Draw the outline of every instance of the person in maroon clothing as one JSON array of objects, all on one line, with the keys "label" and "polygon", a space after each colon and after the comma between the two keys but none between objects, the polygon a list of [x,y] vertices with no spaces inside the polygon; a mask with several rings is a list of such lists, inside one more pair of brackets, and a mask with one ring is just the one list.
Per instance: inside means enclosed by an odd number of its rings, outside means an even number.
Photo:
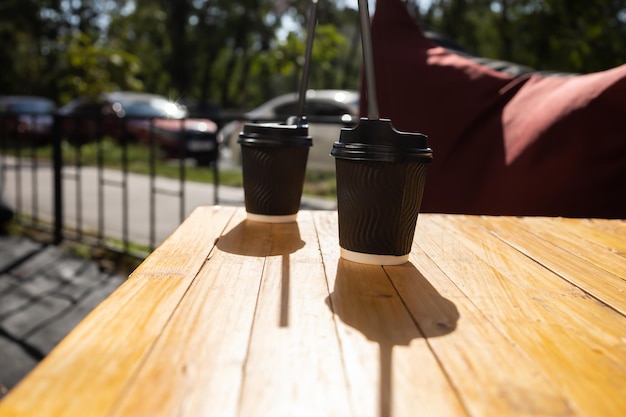
[{"label": "person in maroon clothing", "polygon": [[[419,132],[428,135],[434,158],[429,170],[422,205],[422,212],[464,213],[471,214],[626,218],[626,65],[600,72],[583,75],[547,75],[536,72],[513,75],[493,69],[467,57],[449,50],[428,39],[401,0],[378,0],[371,26],[376,83],[380,116],[389,119],[397,130]],[[361,115],[367,114],[367,98],[364,85],[362,89]]]}]

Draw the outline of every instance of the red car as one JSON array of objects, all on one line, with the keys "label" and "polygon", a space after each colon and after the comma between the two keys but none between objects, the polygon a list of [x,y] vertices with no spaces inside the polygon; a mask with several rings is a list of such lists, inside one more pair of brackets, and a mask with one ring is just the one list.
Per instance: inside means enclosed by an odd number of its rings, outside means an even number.
[{"label": "red car", "polygon": [[217,125],[213,120],[189,118],[185,107],[162,96],[147,93],[125,92],[105,93],[95,98],[78,98],[63,106],[58,112],[63,121],[63,134],[71,143],[79,145],[95,141],[98,137],[109,136],[119,141],[128,141],[128,143],[138,143],[148,146],[153,143],[166,158],[193,158],[200,164],[207,164],[217,160],[218,150]]},{"label": "red car", "polygon": [[0,96],[0,135],[11,140],[18,140],[23,144],[35,145],[35,146],[51,144],[53,134],[54,118],[53,116],[56,109],[56,104],[51,100],[47,98],[38,96]]}]

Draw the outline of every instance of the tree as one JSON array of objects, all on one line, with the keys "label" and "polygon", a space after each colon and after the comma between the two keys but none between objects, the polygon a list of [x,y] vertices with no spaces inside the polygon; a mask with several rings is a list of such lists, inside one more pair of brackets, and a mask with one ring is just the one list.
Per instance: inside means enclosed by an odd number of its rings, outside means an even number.
[{"label": "tree", "polygon": [[63,63],[58,73],[58,88],[61,102],[66,102],[77,96],[94,96],[104,91],[125,90],[140,90],[143,84],[136,77],[140,67],[138,58],[122,50],[92,39],[90,35],[80,32],[73,32],[63,39],[65,46]]},{"label": "tree", "polygon": [[[250,108],[274,96],[297,88],[306,38],[304,31],[309,0],[8,0],[0,3],[0,60],[8,63],[0,74],[1,92],[44,94],[62,103],[76,96],[114,89],[146,90],[207,107],[214,103],[223,107]],[[340,8],[333,2],[320,2],[314,61],[317,70],[311,74],[311,87],[321,88],[358,87],[360,57],[355,46],[358,19],[355,10]]]},{"label": "tree", "polygon": [[47,66],[54,63],[53,50],[48,47],[50,39],[54,38],[55,32],[50,33],[49,27],[39,11],[42,7],[54,7],[55,1],[15,0],[3,0],[0,4],[0,62],[2,66],[0,73],[0,90],[5,94],[11,93],[18,94],[34,94],[40,92],[40,94],[53,94],[53,90],[46,85],[49,80]]},{"label": "tree", "polygon": [[[452,38],[470,52],[480,56],[512,61],[542,70],[564,71],[585,73],[611,68],[624,63],[626,54],[626,4],[620,0],[600,0],[581,2],[564,2],[560,0],[434,0],[424,13],[418,13],[420,23]],[[410,0],[413,11],[417,9],[415,0]]]}]

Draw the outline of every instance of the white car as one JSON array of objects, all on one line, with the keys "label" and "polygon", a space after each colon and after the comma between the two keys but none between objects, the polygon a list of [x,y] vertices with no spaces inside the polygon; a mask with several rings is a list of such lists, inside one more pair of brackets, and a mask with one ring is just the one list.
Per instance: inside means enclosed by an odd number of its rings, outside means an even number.
[{"label": "white car", "polygon": [[[307,170],[334,171],[335,167],[334,158],[330,154],[333,143],[339,139],[340,129],[347,126],[353,126],[358,123],[359,101],[359,95],[358,91],[342,90],[308,90],[306,98],[305,111],[309,126],[309,134],[312,138],[313,145],[310,149],[307,166]],[[297,116],[298,96],[296,92],[279,96],[244,114],[245,122],[284,122],[291,116]],[[244,121],[237,120],[226,124],[217,135],[224,145],[222,159],[229,160],[235,164],[240,164],[240,146],[237,142],[238,136],[242,130]]]}]

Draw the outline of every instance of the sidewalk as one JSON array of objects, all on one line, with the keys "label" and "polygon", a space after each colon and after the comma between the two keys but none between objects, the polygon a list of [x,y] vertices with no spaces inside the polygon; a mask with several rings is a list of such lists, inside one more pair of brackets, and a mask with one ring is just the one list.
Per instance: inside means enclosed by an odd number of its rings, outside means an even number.
[{"label": "sidewalk", "polygon": [[60,340],[94,308],[124,281],[125,277],[100,270],[95,262],[69,254],[59,247],[39,244],[27,238],[11,236],[0,236],[0,398],[56,346]]}]

